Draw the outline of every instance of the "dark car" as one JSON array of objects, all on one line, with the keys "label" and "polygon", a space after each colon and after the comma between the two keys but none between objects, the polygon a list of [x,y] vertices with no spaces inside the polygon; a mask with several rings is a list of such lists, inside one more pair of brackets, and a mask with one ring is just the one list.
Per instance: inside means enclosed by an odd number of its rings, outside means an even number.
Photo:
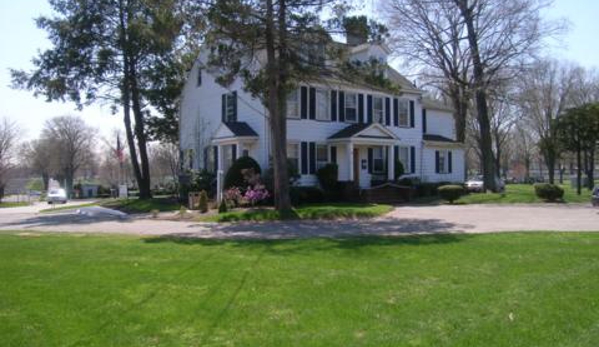
[{"label": "dark car", "polygon": [[598,186],[594,188],[591,198],[592,205],[595,206],[599,206],[599,186]]}]

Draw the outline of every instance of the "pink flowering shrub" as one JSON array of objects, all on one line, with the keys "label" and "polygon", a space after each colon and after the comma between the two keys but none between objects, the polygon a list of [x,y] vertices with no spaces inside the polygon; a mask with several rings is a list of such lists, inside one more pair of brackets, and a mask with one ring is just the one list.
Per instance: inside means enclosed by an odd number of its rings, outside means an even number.
[{"label": "pink flowering shrub", "polygon": [[242,198],[243,200],[243,195],[239,187],[231,187],[223,192],[223,197],[227,204],[228,205],[233,206],[240,205],[243,203]]},{"label": "pink flowering shrub", "polygon": [[262,184],[257,184],[252,187],[248,187],[244,195],[244,198],[245,202],[253,206],[257,203],[266,199],[270,196],[269,193]]}]

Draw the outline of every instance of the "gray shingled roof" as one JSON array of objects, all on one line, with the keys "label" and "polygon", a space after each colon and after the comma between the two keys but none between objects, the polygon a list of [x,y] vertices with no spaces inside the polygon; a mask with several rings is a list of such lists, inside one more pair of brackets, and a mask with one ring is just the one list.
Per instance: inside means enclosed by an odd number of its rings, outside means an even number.
[{"label": "gray shingled roof", "polygon": [[259,135],[245,122],[226,122],[224,123],[234,135],[236,137],[244,137],[253,136],[257,137]]},{"label": "gray shingled roof", "polygon": [[423,140],[427,141],[444,142],[451,143],[455,143],[457,142],[451,139],[440,135],[430,134],[423,134]]},{"label": "gray shingled roof", "polygon": [[353,136],[370,126],[370,124],[365,124],[362,123],[358,124],[354,124],[350,125],[334,134],[329,137],[329,139],[337,139],[348,138]]}]

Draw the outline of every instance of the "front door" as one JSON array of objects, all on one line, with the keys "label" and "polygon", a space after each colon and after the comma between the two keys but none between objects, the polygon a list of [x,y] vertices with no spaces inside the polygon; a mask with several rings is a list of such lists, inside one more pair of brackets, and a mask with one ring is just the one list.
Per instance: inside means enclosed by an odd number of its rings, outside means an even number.
[{"label": "front door", "polygon": [[360,164],[361,166],[360,160],[359,149],[355,148],[353,150],[353,169],[354,183],[359,186],[360,178],[360,173],[361,169]]}]

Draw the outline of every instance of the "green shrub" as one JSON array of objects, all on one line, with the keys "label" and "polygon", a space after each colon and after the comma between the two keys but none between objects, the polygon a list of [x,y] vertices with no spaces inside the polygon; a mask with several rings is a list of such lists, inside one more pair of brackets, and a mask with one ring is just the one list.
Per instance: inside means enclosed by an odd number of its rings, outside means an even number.
[{"label": "green shrub", "polygon": [[311,186],[303,186],[299,187],[290,187],[290,195],[291,203],[296,206],[301,204],[316,203],[320,203],[324,202],[325,193],[320,188]]},{"label": "green shrub", "polygon": [[225,199],[222,199],[219,205],[218,209],[218,213],[224,213],[228,212],[228,208]]},{"label": "green shrub", "polygon": [[323,190],[327,192],[331,192],[337,189],[338,177],[338,168],[337,164],[333,163],[329,163],[324,166],[318,170],[316,174],[320,184]]},{"label": "green shrub", "polygon": [[397,180],[405,173],[405,169],[403,164],[401,161],[397,160],[395,163],[395,180]]},{"label": "green shrub", "polygon": [[534,188],[536,196],[546,201],[553,202],[563,199],[564,191],[562,188],[554,184],[544,183],[538,183],[534,184]]},{"label": "green shrub", "polygon": [[255,174],[261,174],[261,169],[259,165],[253,158],[246,156],[242,156],[233,162],[233,163],[227,172],[225,176],[224,183],[224,190],[233,187],[237,187],[244,188],[248,185],[245,179],[243,171],[247,169],[253,169]]},{"label": "green shrub", "polygon": [[453,204],[454,201],[458,199],[462,196],[464,192],[464,188],[462,186],[458,185],[445,185],[438,187],[438,189],[437,190],[441,198],[447,201],[452,204]]},{"label": "green shrub", "polygon": [[204,213],[208,212],[208,199],[207,192],[204,190],[203,189],[200,193],[199,199],[199,203],[198,205],[200,213]]}]

